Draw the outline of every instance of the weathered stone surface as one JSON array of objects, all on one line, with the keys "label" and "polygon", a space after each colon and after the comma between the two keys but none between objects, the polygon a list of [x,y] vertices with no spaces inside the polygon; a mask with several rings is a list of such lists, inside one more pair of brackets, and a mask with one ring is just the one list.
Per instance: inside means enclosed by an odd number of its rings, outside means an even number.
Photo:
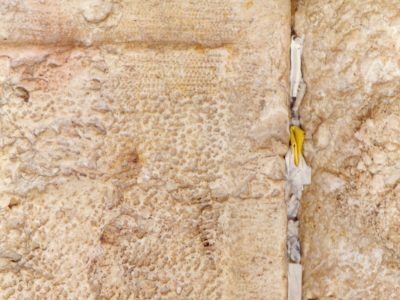
[{"label": "weathered stone surface", "polygon": [[313,169],[313,182],[302,198],[301,229],[304,273],[303,282],[304,299],[400,299],[400,184],[400,67],[399,62],[400,40],[400,2],[395,0],[345,1],[319,1],[305,0],[300,2],[296,17],[296,33],[305,36],[304,59],[304,75],[308,88],[301,112],[308,139],[305,145],[307,158]]},{"label": "weathered stone surface", "polygon": [[94,1],[58,1],[3,1],[0,5],[0,129],[0,299],[286,299],[286,209],[284,203],[284,162],[282,157],[287,149],[287,87],[290,32],[290,1],[157,1]]},{"label": "weathered stone surface", "polygon": [[[253,1],[229,0],[182,1],[178,0],[167,1],[151,0],[144,1],[138,0],[39,0],[10,1],[0,3],[0,37],[2,43],[21,44],[82,44],[87,45],[103,43],[139,42],[149,44],[166,44],[170,43],[197,44],[204,44],[210,46],[218,46],[235,42],[242,37],[249,28],[251,20],[250,15],[245,15],[255,6]],[[277,9],[282,5],[270,0],[264,8]],[[283,7],[288,4],[284,0]]]}]

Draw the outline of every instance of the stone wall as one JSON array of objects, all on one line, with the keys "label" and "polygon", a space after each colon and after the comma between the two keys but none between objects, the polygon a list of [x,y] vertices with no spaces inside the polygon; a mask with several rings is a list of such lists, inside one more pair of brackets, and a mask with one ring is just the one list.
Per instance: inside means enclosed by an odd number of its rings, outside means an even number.
[{"label": "stone wall", "polygon": [[313,170],[312,184],[303,195],[301,216],[302,262],[304,267],[303,282],[303,299],[399,299],[400,295],[400,138],[400,2],[396,0],[338,1],[305,0],[298,2],[295,24],[296,33],[305,37],[303,72],[308,88],[301,112],[301,116],[307,133],[305,155]]},{"label": "stone wall", "polygon": [[290,29],[290,2],[285,0],[161,1],[109,0],[87,1],[5,1],[0,4],[0,299],[286,299],[286,209],[284,203],[284,155],[287,150],[287,105]]},{"label": "stone wall", "polygon": [[300,113],[306,135],[305,156],[313,171],[312,183],[303,194],[300,223],[301,231],[303,278],[303,299],[398,299],[400,295],[400,207],[398,199],[400,194],[400,4],[398,0],[335,1],[321,0],[204,0],[200,1],[76,0],[4,0],[0,7],[0,299],[286,299],[287,278],[286,243],[285,170],[283,157],[288,148],[288,87],[290,24],[294,24],[296,33],[305,37],[303,68],[307,91]]}]

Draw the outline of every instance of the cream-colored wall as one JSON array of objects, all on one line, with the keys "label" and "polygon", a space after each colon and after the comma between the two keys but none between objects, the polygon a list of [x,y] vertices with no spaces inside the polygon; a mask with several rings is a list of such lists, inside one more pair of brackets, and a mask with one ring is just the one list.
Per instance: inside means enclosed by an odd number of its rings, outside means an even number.
[{"label": "cream-colored wall", "polygon": [[400,201],[400,2],[396,0],[338,1],[299,0],[295,23],[296,33],[305,36],[303,73],[308,89],[301,111],[301,115],[307,134],[305,146],[305,155],[313,170],[312,184],[303,195],[301,217],[302,260],[304,268],[303,281],[303,299],[400,299],[400,293]]},{"label": "cream-colored wall", "polygon": [[287,104],[290,27],[290,2],[285,0],[251,1],[106,1],[6,1],[0,4],[0,270],[0,299],[21,299],[286,299],[286,209],[284,203],[284,155],[287,149]]}]

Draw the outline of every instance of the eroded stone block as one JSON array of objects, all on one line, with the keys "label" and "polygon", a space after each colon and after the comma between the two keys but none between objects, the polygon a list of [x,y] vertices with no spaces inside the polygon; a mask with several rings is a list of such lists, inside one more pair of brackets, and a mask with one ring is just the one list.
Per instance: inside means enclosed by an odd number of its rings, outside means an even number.
[{"label": "eroded stone block", "polygon": [[399,48],[399,1],[384,0],[380,1],[335,1],[328,3],[321,1],[300,1],[296,17],[296,33],[305,36],[304,59],[304,75],[308,88],[301,112],[308,139],[305,144],[306,156],[313,169],[313,182],[304,195],[301,210],[301,229],[304,273],[303,282],[304,299],[398,299],[400,295],[399,285],[400,267],[398,256],[400,248],[399,229],[399,151],[400,93],[398,56]]},{"label": "eroded stone block", "polygon": [[[287,151],[286,106],[290,7],[288,1],[257,1],[245,3],[237,1],[168,2],[162,5],[155,1],[100,1],[82,2],[61,2],[57,5],[44,1],[8,2],[0,7],[5,18],[0,20],[0,32],[6,37],[0,45],[0,192],[1,196],[0,245],[7,253],[0,257],[1,282],[0,297],[79,299],[284,299],[286,295],[286,266],[285,259],[286,209],[284,205],[284,165],[282,155]],[[254,123],[272,129],[261,135],[254,133]],[[85,38],[92,39],[86,48],[78,46]]]}]

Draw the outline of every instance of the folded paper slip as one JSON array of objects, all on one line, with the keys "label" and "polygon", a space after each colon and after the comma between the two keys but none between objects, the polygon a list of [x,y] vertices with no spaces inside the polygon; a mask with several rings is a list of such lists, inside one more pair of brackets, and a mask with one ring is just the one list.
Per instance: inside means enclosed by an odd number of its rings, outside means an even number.
[{"label": "folded paper slip", "polygon": [[302,154],[300,154],[299,161],[299,165],[297,166],[295,165],[293,157],[292,149],[289,149],[285,157],[286,166],[287,174],[287,179],[290,189],[291,193],[296,195],[301,196],[301,192],[303,191],[303,186],[311,183],[311,169],[306,163],[304,158]]}]

